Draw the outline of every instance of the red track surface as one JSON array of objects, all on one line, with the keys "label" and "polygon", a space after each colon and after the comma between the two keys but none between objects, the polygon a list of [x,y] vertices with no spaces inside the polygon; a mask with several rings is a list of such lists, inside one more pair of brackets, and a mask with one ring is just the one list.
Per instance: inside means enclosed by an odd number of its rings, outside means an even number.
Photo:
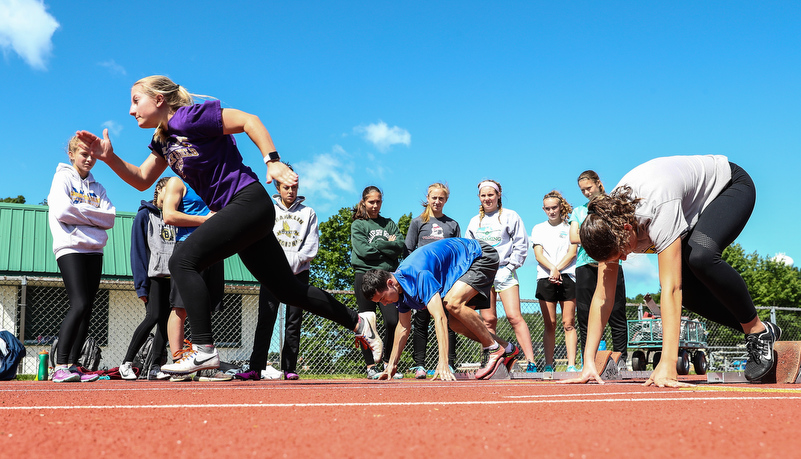
[{"label": "red track surface", "polygon": [[660,389],[643,387],[637,382],[578,385],[530,381],[465,381],[446,383],[407,379],[387,382],[357,380],[339,381],[184,382],[100,381],[94,383],[0,382],[0,457],[151,457],[162,453],[166,457],[196,456],[201,457],[460,457],[675,457],[680,454],[709,457],[791,457],[801,453],[798,427],[794,419],[801,410],[801,388],[794,385],[701,384],[691,389]]}]

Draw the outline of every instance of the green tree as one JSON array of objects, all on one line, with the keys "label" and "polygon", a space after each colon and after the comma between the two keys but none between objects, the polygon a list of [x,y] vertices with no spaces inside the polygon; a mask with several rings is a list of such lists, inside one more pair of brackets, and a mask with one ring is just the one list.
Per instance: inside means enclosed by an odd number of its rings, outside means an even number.
[{"label": "green tree", "polygon": [[27,201],[23,195],[19,195],[15,198],[9,197],[3,199],[0,202],[7,203],[16,203],[23,204]]}]

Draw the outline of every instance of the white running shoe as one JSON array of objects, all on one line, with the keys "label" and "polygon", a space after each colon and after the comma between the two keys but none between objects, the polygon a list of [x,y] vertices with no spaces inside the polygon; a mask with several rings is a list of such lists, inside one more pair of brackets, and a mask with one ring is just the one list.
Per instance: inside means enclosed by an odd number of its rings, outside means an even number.
[{"label": "white running shoe", "polygon": [[203,348],[207,347],[202,345],[193,345],[192,350],[185,353],[181,359],[176,362],[162,366],[161,371],[168,374],[188,374],[202,370],[219,368],[220,362],[218,352],[216,348],[212,348],[210,352],[205,352]]},{"label": "white running shoe", "polygon": [[136,380],[137,376],[132,366],[132,362],[125,362],[119,366],[119,372],[122,379],[127,380]]},{"label": "white running shoe", "polygon": [[380,362],[383,354],[383,343],[380,337],[377,333],[376,320],[376,314],[372,311],[358,313],[359,321],[357,326],[355,340],[365,349],[370,349],[372,353],[374,362]]}]

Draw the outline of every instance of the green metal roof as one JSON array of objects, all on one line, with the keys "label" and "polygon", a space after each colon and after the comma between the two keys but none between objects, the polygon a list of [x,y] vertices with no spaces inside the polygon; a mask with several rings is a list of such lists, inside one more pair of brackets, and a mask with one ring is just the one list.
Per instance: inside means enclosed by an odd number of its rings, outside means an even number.
[{"label": "green metal roof", "polygon": [[[61,276],[52,249],[53,242],[48,223],[48,206],[7,203],[0,203],[0,242],[0,275],[14,276],[20,275]],[[117,212],[114,227],[108,231],[109,238],[104,251],[103,278],[132,278],[130,263],[131,233],[135,212]],[[244,283],[257,283],[256,279],[247,270],[237,255],[225,260],[225,282]]]}]

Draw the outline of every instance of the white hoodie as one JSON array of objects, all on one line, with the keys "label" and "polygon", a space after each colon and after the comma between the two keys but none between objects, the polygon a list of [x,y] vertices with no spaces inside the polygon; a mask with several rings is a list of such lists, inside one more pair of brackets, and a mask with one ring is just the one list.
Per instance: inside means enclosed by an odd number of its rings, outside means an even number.
[{"label": "white hoodie", "polygon": [[316,213],[309,207],[302,204],[305,198],[298,195],[289,209],[284,206],[278,193],[274,195],[276,215],[274,229],[275,236],[283,249],[289,264],[294,274],[298,274],[310,268],[310,263],[317,254],[319,243],[319,231]]},{"label": "white hoodie", "polygon": [[116,212],[114,207],[108,199],[104,187],[94,179],[91,173],[83,180],[72,164],[60,163],[56,170],[48,197],[48,218],[53,240],[53,250],[57,259],[62,256],[71,253],[102,253],[108,238],[106,230],[112,228],[115,220]]}]

